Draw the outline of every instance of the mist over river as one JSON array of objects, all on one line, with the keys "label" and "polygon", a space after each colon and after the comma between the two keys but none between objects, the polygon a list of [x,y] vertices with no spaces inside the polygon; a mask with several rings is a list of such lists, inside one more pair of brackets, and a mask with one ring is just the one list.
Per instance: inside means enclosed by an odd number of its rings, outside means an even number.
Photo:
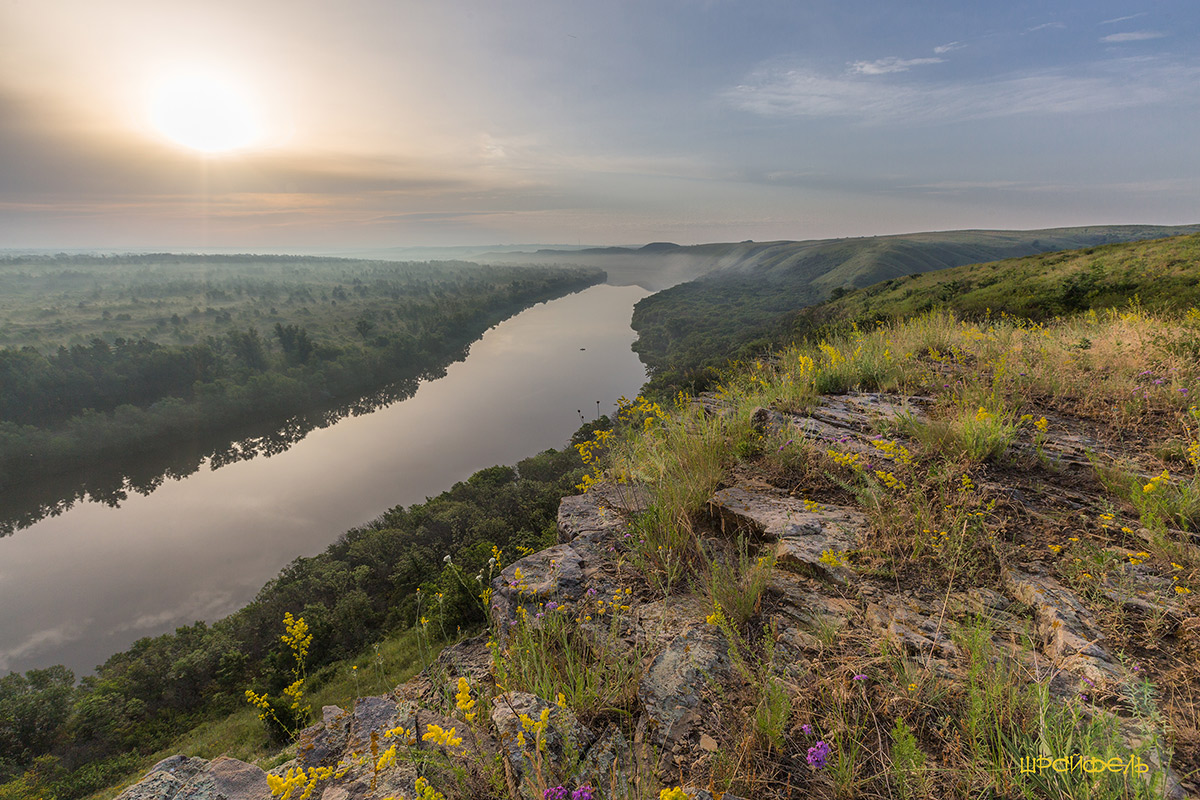
[{"label": "mist over river", "polygon": [[212,469],[207,466],[179,480],[170,479],[150,495],[132,495],[117,508],[87,501],[0,540],[0,674],[63,663],[82,675],[140,637],[160,634],[197,620],[214,621],[250,601],[265,582],[297,556],[317,554],[347,529],[368,522],[392,506],[418,503],[487,466],[512,463],[548,448],[563,447],[580,423],[578,409],[590,420],[596,415],[596,400],[606,414],[621,395],[634,396],[646,378],[644,368],[629,347],[636,336],[629,325],[633,305],[649,293],[640,287],[602,285],[528,309],[493,328],[472,345],[467,360],[448,366],[445,377],[422,383],[412,397],[365,415],[347,417],[326,428],[315,430],[285,452]]}]

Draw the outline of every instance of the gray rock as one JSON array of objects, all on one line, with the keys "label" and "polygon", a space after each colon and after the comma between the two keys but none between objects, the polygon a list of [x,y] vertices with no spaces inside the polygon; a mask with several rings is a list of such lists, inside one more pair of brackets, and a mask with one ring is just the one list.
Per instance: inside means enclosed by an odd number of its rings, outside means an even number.
[{"label": "gray rock", "polygon": [[[500,745],[518,784],[522,783],[524,776],[540,760],[542,771],[549,781],[553,774],[558,780],[568,779],[571,769],[593,743],[595,736],[582,725],[571,710],[553,705],[532,694],[513,691],[494,698],[491,718],[500,737]],[[520,717],[525,715],[537,722],[544,710],[549,710],[548,724],[544,734],[546,752],[538,754],[535,734],[525,730]],[[518,733],[524,733],[524,747],[518,740]]]},{"label": "gray rock", "polygon": [[660,749],[660,767],[689,756],[697,748],[702,726],[712,713],[712,702],[707,689],[711,682],[719,682],[729,675],[728,644],[717,629],[694,627],[672,639],[654,658],[639,682],[638,697],[649,721],[650,734]]},{"label": "gray rock", "polygon": [[358,699],[350,720],[347,747],[351,753],[370,753],[372,735],[374,735],[378,749],[381,745],[385,749],[383,733],[396,726],[397,703],[388,697],[372,696]]},{"label": "gray rock", "polygon": [[[619,587],[603,572],[608,545],[581,535],[569,543],[555,545],[545,550],[527,556],[506,567],[492,584],[491,612],[501,631],[507,630],[509,624],[517,618],[519,608],[525,607],[529,616],[536,614],[539,604],[552,600],[559,603],[576,601],[584,597],[588,589],[594,589],[603,597],[611,596]],[[521,579],[516,578],[519,570]]]},{"label": "gray rock", "polygon": [[925,657],[931,655],[942,658],[949,658],[957,655],[958,651],[949,634],[951,620],[942,617],[939,611],[931,608],[911,597],[888,595],[868,605],[866,615],[868,622],[883,633],[893,645],[909,655]]},{"label": "gray rock", "polygon": [[610,538],[625,529],[625,515],[644,509],[649,501],[649,495],[642,487],[626,484],[618,485],[602,482],[584,494],[565,497],[560,502],[557,518],[558,543],[567,543],[580,537],[593,541]]},{"label": "gray rock", "polygon": [[1033,608],[1036,627],[1044,651],[1060,669],[1081,675],[1098,684],[1112,688],[1120,681],[1119,670],[1113,657],[1103,645],[1105,638],[1078,597],[1052,577],[1034,575],[1007,568],[1003,574],[1005,588],[1013,598]]},{"label": "gray rock", "polygon": [[734,487],[718,491],[709,501],[710,512],[720,520],[723,530],[747,528],[768,539],[776,541],[776,557],[778,567],[820,575],[844,582],[849,570],[822,561],[822,556],[828,551],[844,561],[844,554],[859,547],[868,525],[866,516],[857,510],[833,506],[821,506],[819,510],[809,511],[803,502],[794,498],[751,492],[742,488]]},{"label": "gray rock", "polygon": [[186,781],[168,772],[162,771],[153,771],[136,784],[128,788],[119,795],[117,800],[173,800],[184,785]]},{"label": "gray rock", "polygon": [[593,743],[582,760],[573,778],[573,785],[578,786],[586,784],[603,791],[604,797],[622,797],[627,795],[634,782],[634,765],[631,745],[620,728],[612,727]]},{"label": "gray rock", "polygon": [[232,758],[220,757],[211,762],[202,770],[193,776],[174,796],[173,800],[268,800],[271,796],[264,771],[257,767]]},{"label": "gray rock", "polygon": [[323,721],[303,730],[299,735],[297,742],[297,754],[298,766],[304,769],[336,765],[347,745],[349,734],[350,714],[337,706],[323,706]]}]

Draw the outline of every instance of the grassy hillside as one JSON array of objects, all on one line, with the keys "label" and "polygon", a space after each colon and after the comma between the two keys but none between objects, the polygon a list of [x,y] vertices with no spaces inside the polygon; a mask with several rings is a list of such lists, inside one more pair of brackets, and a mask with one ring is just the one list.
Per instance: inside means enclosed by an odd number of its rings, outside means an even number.
[{"label": "grassy hillside", "polygon": [[786,330],[790,314],[849,289],[871,285],[884,280],[985,261],[1196,232],[1200,226],[1097,226],[1026,231],[957,231],[807,242],[749,243],[680,248],[675,257],[702,257],[715,268],[707,274],[644,299],[635,307],[633,326],[640,336],[634,347],[659,385],[696,385],[707,368],[722,365],[728,358],[752,354],[777,341]]},{"label": "grassy hillside", "polygon": [[1194,234],[1169,239],[1120,244],[971,265],[884,281],[794,314],[786,330],[791,336],[806,335],[825,326],[904,318],[936,308],[949,309],[964,317],[977,318],[1000,313],[1039,321],[1088,309],[1122,306],[1135,300],[1154,309],[1179,309],[1200,303],[1200,235]]}]

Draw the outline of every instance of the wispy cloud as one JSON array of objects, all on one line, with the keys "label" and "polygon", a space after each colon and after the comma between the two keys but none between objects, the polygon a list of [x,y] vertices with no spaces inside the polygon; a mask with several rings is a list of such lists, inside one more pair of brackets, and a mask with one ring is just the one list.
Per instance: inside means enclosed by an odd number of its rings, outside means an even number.
[{"label": "wispy cloud", "polygon": [[1106,43],[1119,43],[1141,41],[1163,38],[1166,35],[1160,32],[1148,31],[1134,31],[1108,35],[1101,38],[1100,41]]},{"label": "wispy cloud", "polygon": [[1146,16],[1147,12],[1140,12],[1135,14],[1119,17],[1102,21],[1098,24],[1107,25],[1122,22]]},{"label": "wispy cloud", "polygon": [[1084,66],[1074,71],[1058,70],[1013,74],[988,80],[927,82],[899,79],[874,80],[859,72],[837,75],[801,68],[765,68],[749,76],[747,81],[724,94],[726,101],[743,110],[769,117],[839,117],[855,119],[867,124],[895,123],[928,124],[1026,115],[1085,114],[1158,104],[1200,100],[1200,68],[1143,59],[1117,59]]},{"label": "wispy cloud", "polygon": [[8,671],[11,663],[30,658],[48,650],[56,648],[81,638],[91,620],[87,620],[67,622],[55,627],[38,631],[28,636],[20,643],[9,648],[0,650],[0,672]]},{"label": "wispy cloud", "polygon": [[954,41],[934,48],[934,53],[940,55],[964,48],[967,46],[959,41]]},{"label": "wispy cloud", "polygon": [[850,71],[855,74],[868,75],[878,75],[904,72],[915,66],[943,63],[944,59],[931,57],[925,58],[902,59],[897,57],[889,57],[873,61],[861,61],[853,62],[850,66]]},{"label": "wispy cloud", "polygon": [[1060,22],[1048,22],[1028,28],[1025,32],[1028,33],[1051,29],[1066,29],[1066,25]]}]

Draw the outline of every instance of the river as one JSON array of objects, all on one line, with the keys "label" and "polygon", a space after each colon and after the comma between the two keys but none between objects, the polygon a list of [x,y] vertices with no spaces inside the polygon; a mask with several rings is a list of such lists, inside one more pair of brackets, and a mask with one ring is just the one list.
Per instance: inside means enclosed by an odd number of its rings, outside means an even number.
[{"label": "river", "polygon": [[649,293],[640,287],[602,285],[528,309],[491,329],[471,347],[467,360],[449,366],[443,378],[422,383],[411,398],[312,432],[285,452],[211,469],[209,464],[182,479],[170,479],[149,495],[133,494],[117,508],[87,501],[0,540],[0,674],[61,663],[83,675],[140,637],[160,634],[197,620],[214,621],[252,600],[261,586],[296,556],[317,554],[347,529],[369,521],[395,505],[418,503],[487,466],[512,463],[548,448],[564,446],[584,417],[610,411],[619,396],[634,396],[646,378],[644,369],[630,347],[636,335],[629,326],[633,304]]}]

